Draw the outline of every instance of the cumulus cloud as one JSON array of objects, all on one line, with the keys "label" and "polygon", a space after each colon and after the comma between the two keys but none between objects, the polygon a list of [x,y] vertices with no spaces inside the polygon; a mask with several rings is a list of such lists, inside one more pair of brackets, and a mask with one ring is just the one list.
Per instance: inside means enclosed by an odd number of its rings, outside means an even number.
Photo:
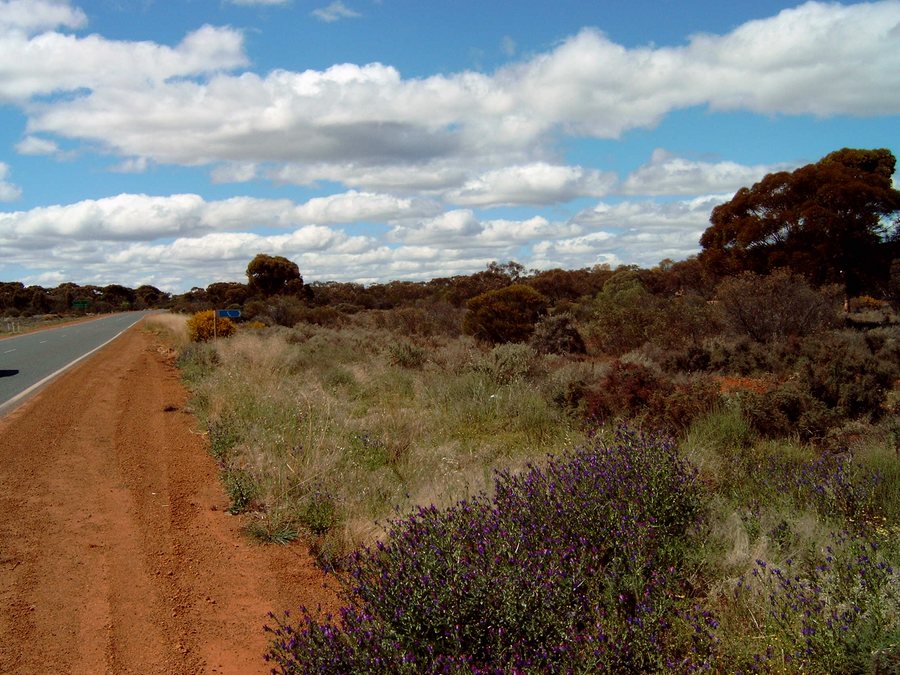
[{"label": "cumulus cloud", "polygon": [[27,34],[31,34],[60,27],[73,29],[83,27],[87,21],[85,14],[79,9],[71,7],[68,3],[55,0],[0,0],[0,33],[19,32]]},{"label": "cumulus cloud", "polygon": [[0,201],[13,201],[17,199],[21,196],[21,189],[7,180],[9,173],[9,167],[4,163],[0,162]]},{"label": "cumulus cloud", "polygon": [[768,173],[789,167],[765,165],[748,166],[728,161],[712,163],[681,158],[662,149],[658,149],[653,152],[650,162],[629,175],[623,182],[619,192],[624,194],[645,195],[691,195],[721,192],[733,192],[744,186],[752,185]]},{"label": "cumulus cloud", "polygon": [[[104,91],[112,97],[109,114],[116,115],[120,112],[130,89],[147,91],[169,79],[206,74],[243,65],[247,62],[243,49],[243,35],[232,28],[219,28],[206,25],[189,34],[175,48],[148,42],[134,42],[107,40],[97,35],[81,37],[53,32],[45,32],[32,37],[16,32],[0,34],[0,102],[26,102],[33,97],[81,90]],[[46,109],[51,110],[64,102],[47,104]]]},{"label": "cumulus cloud", "polygon": [[[19,97],[63,89],[91,91],[29,110],[30,131],[88,141],[127,157],[145,156],[161,163],[270,163],[279,179],[313,181],[349,173],[347,185],[376,188],[381,171],[391,176],[416,174],[416,167],[441,167],[452,173],[465,162],[482,172],[545,161],[560,132],[614,139],[629,129],[653,126],[672,110],[695,106],[724,110],[750,110],[767,114],[866,115],[900,113],[900,52],[890,30],[900,23],[900,2],[886,0],[845,6],[810,2],[766,19],[749,22],[724,35],[697,35],[681,46],[626,48],[595,30],[583,30],[547,52],[487,74],[470,72],[406,79],[392,66],[341,64],[321,71],[219,74],[187,81],[176,76],[232,67],[244,60],[239,34],[229,29],[203,28],[176,48],[46,34],[24,44],[7,38],[0,43],[0,96]],[[103,64],[122,64],[111,72],[97,66],[98,54],[122,48],[122,58],[102,58]],[[34,40],[45,40],[52,58],[37,51]],[[30,47],[38,63],[19,73],[33,59],[21,57]],[[177,53],[179,68],[164,65]],[[473,179],[471,167],[461,180]]]},{"label": "cumulus cloud", "polygon": [[580,197],[600,197],[606,195],[617,182],[616,174],[585,169],[579,166],[551,165],[543,162],[517,166],[512,166],[490,171],[468,181],[458,189],[449,191],[446,196],[447,201],[459,204],[487,206],[491,205],[538,204],[549,204],[568,201]]},{"label": "cumulus cloud", "polygon": [[319,20],[330,23],[338,21],[342,19],[351,18],[358,18],[362,16],[360,13],[348,7],[345,3],[340,0],[336,0],[327,6],[313,10],[310,14]]},{"label": "cumulus cloud", "polygon": [[[239,72],[247,62],[240,31],[204,25],[173,46],[76,35],[86,17],[67,2],[44,0],[0,0],[0,104],[13,103],[27,118],[27,129],[16,149],[22,155],[59,155],[61,146],[104,153],[115,171],[139,171],[165,164],[207,167],[215,184],[263,180],[307,186],[342,185],[340,192],[305,201],[245,197],[208,201],[195,194],[156,196],[129,194],[0,214],[0,261],[34,270],[36,277],[153,284],[173,290],[243,275],[248,259],[263,250],[296,259],[306,278],[368,281],[441,276],[476,271],[493,259],[516,259],[530,267],[580,267],[601,263],[633,262],[649,265],[694,253],[712,207],[774,168],[680,157],[659,148],[645,165],[622,179],[598,169],[568,165],[559,157],[568,137],[617,138],[631,129],[652,127],[673,111],[690,107],[820,116],[900,114],[900,2],[894,0],[846,5],[809,2],[721,35],[695,35],[679,46],[629,48],[594,30],[583,30],[551,48],[488,73],[462,71],[409,79],[388,63],[339,64],[323,70]],[[511,209],[492,219],[476,209],[524,205],[558,205],[543,215],[526,215]],[[7,166],[0,163],[0,199],[18,197]],[[355,10],[334,2],[318,18],[350,18]],[[346,224],[377,223],[370,236],[359,236]],[[692,199],[614,199],[618,197],[683,197],[709,195]],[[274,0],[231,0],[235,4],[279,4]],[[606,200],[570,216],[584,205],[584,198]],[[511,58],[516,44],[504,43]]]},{"label": "cumulus cloud", "polygon": [[579,233],[582,229],[577,224],[551,221],[541,216],[521,220],[507,219],[479,219],[472,210],[464,209],[447,211],[435,217],[408,224],[396,225],[389,233],[389,239],[409,245],[454,246],[472,249],[491,249],[497,257],[512,253],[516,248],[542,240],[559,238]]},{"label": "cumulus cloud", "polygon": [[34,136],[27,136],[15,146],[17,151],[21,154],[26,155],[52,155],[60,153],[58,144],[53,141],[47,139]]},{"label": "cumulus cloud", "polygon": [[[285,229],[305,224],[316,225],[357,222],[369,220],[386,221],[434,213],[437,206],[429,202],[379,194],[351,192],[312,199],[300,205],[288,200],[272,200],[243,197],[208,202],[196,194],[153,196],[138,194],[121,194],[115,197],[37,208],[26,211],[0,213],[0,244],[23,247],[38,246],[57,238],[86,241],[145,241],[169,237],[198,236],[214,232],[272,228]],[[0,196],[6,171],[5,165],[0,164]]]},{"label": "cumulus cloud", "polygon": [[149,160],[145,157],[127,159],[119,163],[110,169],[113,173],[142,173],[146,172],[150,164]]},{"label": "cumulus cloud", "polygon": [[709,216],[714,207],[730,199],[730,194],[707,195],[685,200],[669,201],[644,200],[638,201],[625,201],[613,204],[602,202],[591,208],[582,211],[572,218],[573,222],[589,228],[601,228],[638,229],[645,231],[669,227],[674,227],[694,230],[697,241],[701,232],[709,226]]},{"label": "cumulus cloud", "polygon": [[583,234],[535,243],[530,265],[539,268],[577,268],[607,263],[614,265],[625,263],[652,266],[667,258],[679,261],[699,251],[699,237],[709,224],[708,220],[712,207],[728,199],[720,194],[670,202],[661,202],[649,200],[620,202],[616,204],[601,203],[576,215],[571,221]]},{"label": "cumulus cloud", "polygon": [[215,167],[211,172],[211,178],[214,183],[238,183],[247,182],[253,180],[257,177],[257,164],[250,162],[231,162]]}]

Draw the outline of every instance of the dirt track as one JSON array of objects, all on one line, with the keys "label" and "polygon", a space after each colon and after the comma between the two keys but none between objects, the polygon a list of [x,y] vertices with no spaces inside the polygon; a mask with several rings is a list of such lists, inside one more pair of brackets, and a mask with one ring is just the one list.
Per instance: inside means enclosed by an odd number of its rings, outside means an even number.
[{"label": "dirt track", "polygon": [[186,396],[170,358],[149,334],[136,327],[50,385],[45,391],[0,421],[0,673],[244,673],[267,672],[261,657],[267,643],[262,629],[267,612],[321,604],[333,610],[336,600],[302,546],[265,546],[253,543],[239,532],[240,520],[226,513],[227,502],[202,435],[196,434],[193,418],[185,410]]}]

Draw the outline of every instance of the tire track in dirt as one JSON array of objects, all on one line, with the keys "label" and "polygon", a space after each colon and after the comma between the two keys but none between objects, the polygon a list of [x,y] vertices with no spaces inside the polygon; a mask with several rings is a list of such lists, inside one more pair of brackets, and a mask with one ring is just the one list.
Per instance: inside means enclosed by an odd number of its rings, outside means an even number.
[{"label": "tire track in dirt", "polygon": [[134,328],[50,385],[45,391],[0,422],[0,672],[145,673],[250,673],[267,671],[261,657],[266,644],[262,628],[268,612],[295,608],[302,604],[334,611],[338,605],[331,582],[316,569],[303,546],[263,546],[247,540],[240,532],[240,521],[224,512],[227,504],[203,436],[192,432],[194,420],[184,407],[187,398],[171,359],[150,335]]}]

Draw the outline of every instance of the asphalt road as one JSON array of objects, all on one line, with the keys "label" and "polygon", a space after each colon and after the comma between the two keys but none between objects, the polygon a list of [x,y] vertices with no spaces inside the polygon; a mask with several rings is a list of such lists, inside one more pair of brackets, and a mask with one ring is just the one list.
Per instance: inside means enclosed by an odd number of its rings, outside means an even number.
[{"label": "asphalt road", "polygon": [[95,351],[146,316],[148,311],[117,314],[82,323],[70,324],[0,340],[0,416],[8,412],[68,367]]}]

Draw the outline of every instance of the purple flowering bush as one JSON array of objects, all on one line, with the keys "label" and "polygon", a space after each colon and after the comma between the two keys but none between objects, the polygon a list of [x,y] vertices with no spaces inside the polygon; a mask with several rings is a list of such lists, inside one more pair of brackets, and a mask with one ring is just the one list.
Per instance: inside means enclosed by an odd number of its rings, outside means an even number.
[{"label": "purple flowering bush", "polygon": [[850,534],[845,531],[839,534],[833,544],[826,547],[823,558],[810,567],[788,559],[782,568],[758,559],[750,577],[739,579],[735,591],[735,599],[760,629],[756,643],[762,647],[748,658],[744,669],[753,672],[812,672],[833,673],[900,672],[900,571],[891,566],[890,555],[884,555],[877,539]]},{"label": "purple flowering bush", "polygon": [[683,573],[692,530],[705,510],[695,471],[679,458],[672,441],[622,430],[611,444],[597,440],[538,466],[530,465],[522,473],[498,472],[493,496],[480,495],[442,511],[431,506],[393,524],[385,542],[354,554],[341,574],[348,603],[339,616],[319,621],[304,610],[299,617],[273,617],[272,640],[266,658],[278,673],[471,673],[692,671],[708,665],[714,648],[716,619],[691,604]]}]

